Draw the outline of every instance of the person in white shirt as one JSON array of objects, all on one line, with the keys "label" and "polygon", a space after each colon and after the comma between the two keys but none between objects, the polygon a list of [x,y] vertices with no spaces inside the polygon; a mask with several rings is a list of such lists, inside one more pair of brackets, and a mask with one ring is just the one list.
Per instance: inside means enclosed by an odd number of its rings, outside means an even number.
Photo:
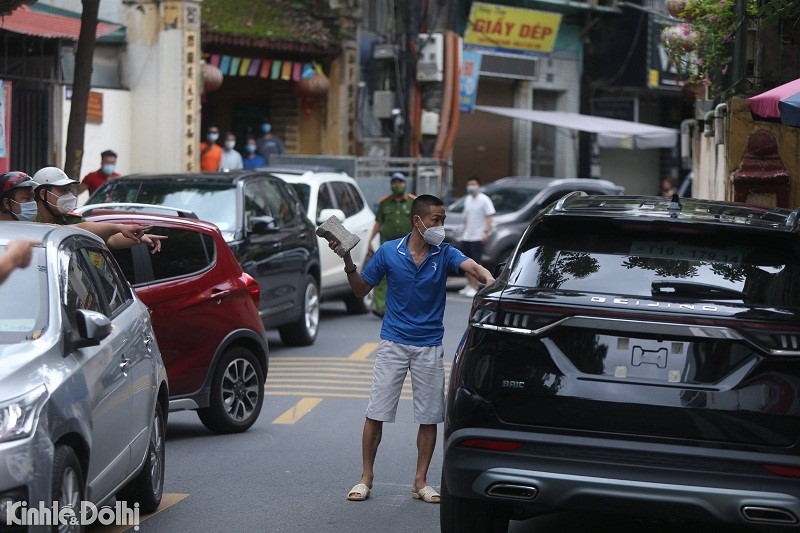
[{"label": "person in white shirt", "polygon": [[234,149],[236,142],[235,135],[231,132],[226,132],[224,140],[222,154],[220,165],[220,170],[232,170],[243,169],[243,162],[241,154]]},{"label": "person in white shirt", "polygon": [[[462,236],[463,251],[465,255],[480,264],[484,246],[492,230],[493,218],[495,211],[492,201],[488,196],[480,191],[480,179],[474,176],[467,179],[467,191],[468,195],[465,199],[464,208],[464,222]],[[467,285],[458,294],[472,298],[477,293],[478,285],[478,280],[471,276],[467,275]]]}]

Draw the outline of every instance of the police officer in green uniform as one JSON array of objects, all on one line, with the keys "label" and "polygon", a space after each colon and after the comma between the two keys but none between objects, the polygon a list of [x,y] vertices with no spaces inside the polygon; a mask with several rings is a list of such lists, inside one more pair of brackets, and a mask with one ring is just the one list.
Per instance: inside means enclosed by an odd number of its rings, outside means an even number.
[{"label": "police officer in green uniform", "polygon": [[[416,196],[406,193],[406,176],[398,171],[391,175],[391,193],[380,198],[376,216],[376,221],[369,239],[369,254],[371,255],[374,251],[371,244],[374,237],[380,232],[380,243],[404,237],[412,230],[411,206]],[[384,278],[373,290],[374,305],[373,313],[381,317],[385,314],[386,279]]]}]

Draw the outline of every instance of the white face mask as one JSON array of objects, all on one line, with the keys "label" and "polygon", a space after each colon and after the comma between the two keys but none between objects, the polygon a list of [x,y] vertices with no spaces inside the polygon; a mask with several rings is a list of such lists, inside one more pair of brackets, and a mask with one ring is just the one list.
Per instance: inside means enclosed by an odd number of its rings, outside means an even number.
[{"label": "white face mask", "polygon": [[68,193],[58,198],[56,205],[57,208],[60,213],[65,214],[69,213],[75,209],[77,205],[77,197],[71,193]]},{"label": "white face mask", "polygon": [[38,210],[37,205],[35,200],[27,202],[17,202],[12,200],[20,206],[20,213],[14,215],[20,220],[27,221],[31,221],[36,217]]},{"label": "white face mask", "polygon": [[478,186],[474,186],[470,185],[472,186],[467,186],[467,192],[470,194],[474,194],[478,192],[479,191],[479,187]]},{"label": "white face mask", "polygon": [[420,222],[425,228],[425,232],[420,234],[424,241],[430,245],[439,247],[443,241],[445,237],[445,231],[443,226],[434,226],[429,228],[424,225],[420,218]]},{"label": "white face mask", "polygon": [[228,150],[232,150],[235,146],[235,141],[231,140],[226,140],[224,144],[226,149]]}]

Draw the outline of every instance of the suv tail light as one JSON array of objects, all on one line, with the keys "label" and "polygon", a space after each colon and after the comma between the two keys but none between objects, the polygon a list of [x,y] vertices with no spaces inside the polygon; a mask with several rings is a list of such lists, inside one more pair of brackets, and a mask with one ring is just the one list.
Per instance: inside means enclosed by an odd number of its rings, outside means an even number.
[{"label": "suv tail light", "polygon": [[537,306],[508,304],[500,305],[496,300],[484,300],[476,299],[471,313],[470,322],[471,326],[481,329],[526,335],[537,335],[541,329],[560,320],[564,316],[548,312],[542,312]]},{"label": "suv tail light", "polygon": [[241,278],[244,282],[246,287],[257,310],[259,309],[260,305],[260,287],[258,283],[249,274],[243,273]]},{"label": "suv tail light", "polygon": [[757,344],[770,353],[775,356],[781,356],[796,357],[800,356],[800,331],[766,331],[745,326],[744,330],[756,339]]}]

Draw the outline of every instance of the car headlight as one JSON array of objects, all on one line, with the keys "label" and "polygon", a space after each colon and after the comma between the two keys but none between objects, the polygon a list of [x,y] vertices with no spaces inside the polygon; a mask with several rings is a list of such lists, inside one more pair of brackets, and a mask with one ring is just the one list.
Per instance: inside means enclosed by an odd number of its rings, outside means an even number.
[{"label": "car headlight", "polygon": [[17,439],[25,438],[31,435],[35,427],[37,418],[47,396],[46,386],[42,385],[16,398],[0,402],[0,442],[4,442]]}]

